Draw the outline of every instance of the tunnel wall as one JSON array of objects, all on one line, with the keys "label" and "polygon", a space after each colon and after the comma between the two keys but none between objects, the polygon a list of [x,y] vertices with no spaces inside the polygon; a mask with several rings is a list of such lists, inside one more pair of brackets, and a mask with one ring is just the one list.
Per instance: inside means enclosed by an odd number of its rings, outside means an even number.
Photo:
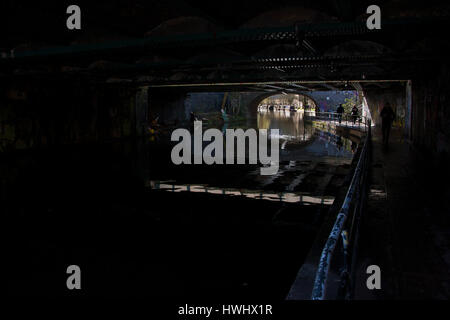
[{"label": "tunnel wall", "polygon": [[0,99],[0,152],[12,150],[25,149],[66,144],[100,143],[119,138],[127,138],[135,135],[136,117],[135,109],[136,95],[134,89],[126,88],[115,88],[104,86],[93,86],[80,81],[66,82],[60,80],[48,82],[12,84],[5,86]]},{"label": "tunnel wall", "polygon": [[149,116],[150,120],[154,119],[158,117],[158,122],[162,124],[176,123],[184,121],[188,119],[188,113],[186,113],[186,107],[185,105],[187,97],[187,93],[177,93],[152,90],[148,90],[148,96]]},{"label": "tunnel wall", "polygon": [[365,96],[370,110],[373,122],[377,125],[381,125],[380,113],[385,104],[385,103],[389,102],[394,111],[396,115],[396,120],[395,125],[404,127],[406,132],[409,125],[408,121],[406,121],[407,108],[407,104],[406,87],[404,88],[392,90],[388,89],[373,89],[364,91]]},{"label": "tunnel wall", "polygon": [[425,77],[418,79],[412,81],[412,140],[415,146],[429,154],[437,164],[443,167],[448,167],[450,144],[450,68],[445,65],[435,77]]},{"label": "tunnel wall", "polygon": [[198,113],[207,112],[216,112],[220,111],[220,107],[221,107],[224,96],[224,92],[209,92],[205,93],[191,93],[187,94],[185,105],[186,111],[185,111],[188,116],[192,112]]},{"label": "tunnel wall", "polygon": [[450,69],[446,66],[440,66],[438,73],[428,74],[411,80],[405,83],[404,88],[394,90],[380,89],[374,90],[372,89],[364,92],[366,98],[375,124],[380,125],[380,119],[379,115],[385,103],[389,102],[396,112],[397,120],[397,126],[403,126],[404,137],[409,141],[429,159],[430,163],[446,170],[448,166],[450,146]]}]

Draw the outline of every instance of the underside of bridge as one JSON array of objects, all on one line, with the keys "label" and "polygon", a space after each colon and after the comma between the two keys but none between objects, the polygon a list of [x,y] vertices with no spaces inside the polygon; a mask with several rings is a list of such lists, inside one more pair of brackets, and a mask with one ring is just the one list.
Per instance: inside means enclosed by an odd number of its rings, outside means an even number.
[{"label": "underside of bridge", "polygon": [[[136,91],[146,90],[150,101],[182,100],[187,92],[257,92],[280,93],[352,90],[358,90],[364,93],[374,114],[378,114],[384,102],[389,101],[395,106],[402,103],[408,138],[436,152],[439,136],[448,137],[445,127],[447,114],[442,104],[445,99],[448,73],[446,55],[450,43],[440,33],[448,26],[447,7],[436,2],[431,8],[420,5],[403,7],[400,0],[383,3],[383,28],[370,30],[366,26],[365,2],[334,1],[271,4],[263,2],[237,6],[223,3],[220,10],[207,6],[198,6],[188,1],[176,1],[170,6],[157,3],[137,1],[125,6],[104,2],[84,5],[83,26],[80,31],[56,27],[67,16],[60,6],[27,6],[26,14],[16,2],[6,3],[5,19],[10,27],[2,44],[1,77],[4,105],[25,104],[32,99],[55,99],[56,104],[61,103],[57,95],[64,95],[69,101],[80,97],[78,92],[84,92],[86,103],[93,104],[104,95],[119,94],[128,101],[136,99]],[[36,106],[28,111],[37,114],[45,113]],[[428,94],[435,97],[434,102],[427,99]],[[428,102],[438,104],[431,109]],[[7,141],[16,137],[4,137]]]},{"label": "underside of bridge", "polygon": [[[83,291],[65,289],[66,266],[76,264],[86,271],[86,295],[221,296],[255,297],[308,299],[316,256],[341,205],[363,144],[364,134],[357,128],[325,128],[319,123],[305,121],[306,106],[318,113],[334,113],[341,104],[351,109],[355,104],[363,118],[373,125],[373,155],[367,211],[374,215],[389,211],[388,217],[362,219],[361,244],[369,253],[356,262],[359,269],[371,262],[387,269],[383,290],[369,291],[355,283],[355,299],[449,298],[449,189],[445,184],[450,175],[450,69],[448,61],[450,42],[445,32],[450,27],[450,3],[443,1],[415,2],[399,0],[376,1],[381,10],[381,29],[368,29],[366,21],[371,14],[365,11],[372,1],[341,0],[213,1],[201,4],[191,0],[143,1],[78,1],[81,12],[81,30],[66,28],[68,1],[57,4],[3,0],[0,20],[8,26],[0,41],[0,199],[13,233],[7,254],[10,278],[7,291],[14,295],[83,295]],[[178,127],[189,128],[194,117],[225,132],[228,127],[283,129],[280,172],[277,179],[254,178],[254,168],[226,172],[170,166],[170,133]],[[292,203],[276,207],[271,196],[262,192],[307,192],[311,199],[321,198],[322,204],[300,205],[309,217],[284,224],[278,221],[296,210]],[[264,278],[252,263],[245,264],[245,254],[222,253],[237,247],[254,248],[252,237],[264,243],[259,255],[264,255],[264,248],[273,253],[257,263],[273,265],[278,258],[290,267],[275,267],[276,276]],[[379,113],[389,104],[395,113],[390,148],[384,148],[379,140],[382,121]],[[212,187],[225,198],[210,198],[212,193],[180,192],[175,198],[160,191],[161,181],[170,190],[193,184]],[[400,252],[416,255],[407,237],[417,237],[423,246],[418,249],[417,258],[439,266],[439,270],[408,265],[418,262],[409,256],[395,257]],[[342,151],[332,162],[330,154],[305,156],[300,150],[316,150],[315,141],[324,141]],[[282,97],[295,96],[296,106],[285,108],[296,115],[270,115],[268,103],[295,104]],[[227,187],[243,197],[246,189],[261,192],[260,202],[225,197]],[[192,235],[191,230],[215,238],[210,261],[198,252],[208,240]],[[392,230],[377,247],[374,233],[367,231],[372,223],[379,230]],[[165,256],[179,254],[189,261],[188,251],[199,264],[186,265]],[[418,208],[412,222],[406,213],[395,217],[388,206],[403,210]],[[426,203],[413,205],[407,194],[429,197]],[[30,280],[22,277],[28,267],[26,256],[35,262]],[[297,241],[304,241],[303,253],[292,259]],[[354,269],[356,280],[365,284],[365,270]],[[228,230],[235,230],[237,237],[227,248]],[[248,231],[256,220],[264,226],[263,231]],[[229,277],[216,274],[223,271],[218,265],[231,270]],[[423,292],[417,289],[427,282],[434,284]],[[324,197],[331,197],[335,203],[324,206]],[[428,230],[414,229],[426,220]],[[381,190],[376,200],[370,190]],[[117,287],[107,279],[117,276]],[[311,267],[309,278],[305,276],[305,267]],[[420,177],[411,168],[422,168]],[[216,212],[218,217],[207,217],[210,211]],[[142,281],[147,269],[152,275]],[[151,257],[142,258],[143,252],[150,252]],[[244,261],[240,270],[234,263]],[[193,238],[178,247],[184,238]],[[276,246],[285,246],[279,255]],[[258,111],[263,104],[268,112]],[[262,215],[249,214],[254,209]],[[436,255],[424,257],[431,250]]]}]

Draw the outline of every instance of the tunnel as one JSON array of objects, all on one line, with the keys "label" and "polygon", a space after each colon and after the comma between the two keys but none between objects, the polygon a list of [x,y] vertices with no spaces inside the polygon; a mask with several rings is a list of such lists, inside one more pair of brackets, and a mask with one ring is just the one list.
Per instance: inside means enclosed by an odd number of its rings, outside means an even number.
[{"label": "tunnel", "polygon": [[[142,298],[152,301],[270,301],[277,302],[307,300],[440,300],[449,298],[449,160],[450,136],[448,40],[435,32],[449,26],[448,3],[434,0],[428,7],[400,1],[381,1],[381,28],[367,28],[369,1],[251,1],[239,4],[195,4],[188,0],[81,3],[81,30],[68,30],[64,5],[36,4],[26,7],[22,0],[8,1],[8,34],[0,40],[0,200],[6,235],[4,288],[8,296]],[[381,280],[369,284],[370,270],[381,270]]]}]

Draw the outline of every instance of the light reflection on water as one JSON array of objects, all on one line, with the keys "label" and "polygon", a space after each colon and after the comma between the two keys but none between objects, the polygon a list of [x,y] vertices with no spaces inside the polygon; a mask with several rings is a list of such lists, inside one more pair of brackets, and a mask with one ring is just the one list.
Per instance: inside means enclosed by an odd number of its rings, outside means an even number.
[{"label": "light reflection on water", "polygon": [[241,196],[253,199],[267,200],[272,201],[294,203],[300,202],[306,204],[317,204],[330,205],[334,203],[334,196],[315,196],[304,193],[286,192],[270,192],[259,190],[254,190],[230,188],[225,188],[213,187],[202,184],[176,184],[171,181],[164,181],[152,180],[148,182],[148,187],[154,190],[160,190],[172,192],[182,192],[205,193],[230,196]]},{"label": "light reflection on water", "polygon": [[305,122],[302,111],[297,112],[285,111],[270,111],[262,110],[258,112],[257,121],[257,127],[260,129],[279,129],[279,136],[281,149],[290,151],[290,160],[295,160],[301,153],[303,156],[308,155],[320,157],[325,156],[329,156],[341,158],[352,158],[353,154],[356,150],[357,144],[350,140],[330,132],[323,131],[313,127],[312,122]]},{"label": "light reflection on water", "polygon": [[311,125],[306,125],[303,119],[304,112],[276,111],[259,111],[257,117],[257,125],[258,129],[279,129],[280,138],[285,140],[294,141],[306,141],[311,139],[313,135],[313,129]]},{"label": "light reflection on water", "polygon": [[[316,180],[322,178],[314,176],[314,168],[317,163],[325,168],[350,164],[353,156],[352,149],[352,142],[331,132],[314,127],[310,121],[304,121],[302,112],[282,112],[260,112],[255,122],[249,125],[245,130],[251,127],[258,129],[278,129],[280,133],[279,169],[277,174],[272,176],[260,176],[260,167],[254,166],[225,165],[220,167],[197,166],[187,167],[171,167],[166,170],[159,170],[152,175],[151,182],[160,187],[157,188],[177,193],[181,191],[213,193],[232,195],[240,195],[249,198],[286,202],[302,202],[301,195],[294,191],[300,190],[315,193]],[[284,190],[289,191],[281,196],[275,192],[254,192],[259,189],[270,190]],[[233,123],[229,128],[238,129],[240,124]],[[211,188],[220,186],[227,186],[226,189]],[[172,181],[165,185],[164,181]],[[247,188],[244,192],[240,188]],[[308,179],[310,172],[312,178]],[[312,203],[317,203],[315,199]]]}]

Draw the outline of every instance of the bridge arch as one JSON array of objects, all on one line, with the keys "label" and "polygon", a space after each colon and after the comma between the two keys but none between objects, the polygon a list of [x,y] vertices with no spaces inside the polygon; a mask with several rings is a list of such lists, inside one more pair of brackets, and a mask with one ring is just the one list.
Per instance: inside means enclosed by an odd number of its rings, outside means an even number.
[{"label": "bridge arch", "polygon": [[[257,109],[259,105],[263,100],[272,96],[281,95],[283,91],[273,91],[275,92],[271,92],[259,93],[250,100],[247,104],[247,112],[248,118],[256,118],[257,113]],[[293,94],[301,96],[304,96],[308,98],[314,102],[315,106],[318,106],[317,100],[311,95],[307,93],[301,91],[297,91],[293,92],[290,91],[289,94]]]}]

